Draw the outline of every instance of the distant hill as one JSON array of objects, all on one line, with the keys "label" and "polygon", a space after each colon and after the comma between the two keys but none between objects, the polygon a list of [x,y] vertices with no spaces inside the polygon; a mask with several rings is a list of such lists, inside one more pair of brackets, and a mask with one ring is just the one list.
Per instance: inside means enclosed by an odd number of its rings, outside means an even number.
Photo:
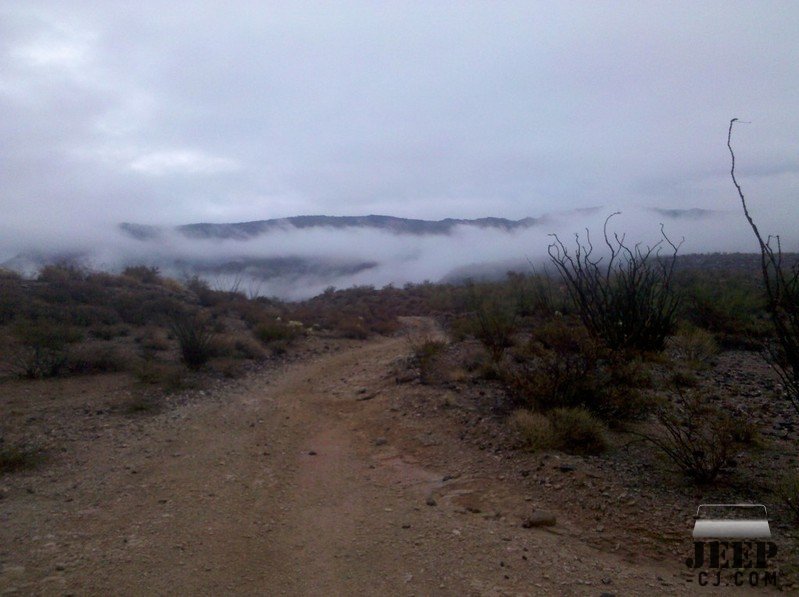
[{"label": "distant hill", "polygon": [[[50,263],[67,262],[93,269],[119,271],[127,266],[141,264],[158,267],[166,274],[181,278],[199,275],[219,288],[245,287],[269,295],[293,298],[308,298],[331,286],[402,284],[426,279],[455,282],[467,279],[502,279],[509,270],[526,271],[546,265],[547,234],[555,230],[581,230],[589,219],[594,225],[612,211],[602,205],[513,220],[495,217],[471,219],[453,218],[426,220],[380,215],[348,216],[309,215],[234,223],[195,223],[176,226],[153,226],[127,222],[118,225],[113,235],[98,230],[96,247],[87,239],[81,239],[81,249],[52,251],[43,248],[21,252],[1,263],[0,266],[31,274]],[[687,225],[709,231],[730,214],[701,209],[634,208],[633,221],[664,222],[668,229]],[[468,235],[454,234],[458,231],[469,231]],[[365,237],[360,231],[374,231]]]},{"label": "distant hill", "polygon": [[[455,226],[472,226],[485,229],[491,228],[506,231],[530,227],[542,222],[545,218],[527,218],[516,220],[490,217],[475,219],[459,219],[449,218],[435,221],[403,218],[381,215],[353,216],[336,216],[310,215],[236,223],[200,223],[177,226],[172,229],[187,237],[195,239],[232,239],[247,240],[276,231],[290,229],[329,228],[339,229],[346,228],[367,228],[387,231],[399,234],[430,235],[449,234]],[[147,240],[159,238],[164,233],[165,228],[128,223],[122,223],[119,228],[128,235],[139,240]]]}]

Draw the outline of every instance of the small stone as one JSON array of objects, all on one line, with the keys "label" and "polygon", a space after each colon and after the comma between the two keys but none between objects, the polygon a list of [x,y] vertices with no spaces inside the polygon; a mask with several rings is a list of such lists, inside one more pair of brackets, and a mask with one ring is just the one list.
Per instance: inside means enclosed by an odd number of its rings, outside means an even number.
[{"label": "small stone", "polygon": [[374,442],[375,446],[382,446],[387,444],[388,440],[384,437],[378,437]]},{"label": "small stone", "polygon": [[317,452],[313,450],[312,450],[308,452],[309,457],[310,456],[314,456],[317,455]]},{"label": "small stone", "polygon": [[435,499],[431,496],[429,496],[426,500],[426,505],[433,507],[438,505]]},{"label": "small stone", "polygon": [[575,471],[575,467],[570,465],[561,465],[557,467],[560,472],[564,473],[571,472]]},{"label": "small stone", "polygon": [[546,526],[552,526],[556,525],[556,516],[548,512],[538,510],[534,510],[529,516],[525,518],[522,524],[522,528],[532,528]]}]

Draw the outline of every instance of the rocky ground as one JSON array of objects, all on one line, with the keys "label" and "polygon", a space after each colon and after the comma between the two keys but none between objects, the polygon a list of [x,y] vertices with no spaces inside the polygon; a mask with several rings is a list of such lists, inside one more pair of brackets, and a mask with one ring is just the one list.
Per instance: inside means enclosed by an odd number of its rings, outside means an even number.
[{"label": "rocky ground", "polygon": [[[0,592],[26,594],[221,594],[594,595],[696,594],[697,578],[683,563],[691,553],[690,532],[697,503],[743,492],[748,473],[734,474],[718,487],[698,490],[667,471],[648,446],[620,435],[615,449],[600,457],[585,458],[554,453],[529,454],[517,449],[497,407],[501,396],[467,380],[424,385],[408,367],[411,348],[405,333],[360,342],[311,337],[291,359],[273,361],[237,381],[206,382],[203,388],[175,393],[158,408],[130,409],[140,398],[130,378],[120,374],[0,385],[0,433],[9,442],[23,436],[45,448],[46,459],[34,469],[6,474],[0,480]],[[795,457],[796,436],[787,414],[758,408],[759,416],[772,423],[763,457],[765,474]],[[747,367],[760,367],[746,354],[724,353],[724,364],[706,373],[738,387],[756,382]],[[792,528],[776,514],[772,516],[782,564],[787,566],[797,550]],[[410,318],[404,321],[412,333],[439,334],[430,320]],[[772,587],[734,587],[740,593],[769,594]],[[771,402],[754,384],[753,406]],[[728,593],[730,589],[706,587],[702,591]]]}]

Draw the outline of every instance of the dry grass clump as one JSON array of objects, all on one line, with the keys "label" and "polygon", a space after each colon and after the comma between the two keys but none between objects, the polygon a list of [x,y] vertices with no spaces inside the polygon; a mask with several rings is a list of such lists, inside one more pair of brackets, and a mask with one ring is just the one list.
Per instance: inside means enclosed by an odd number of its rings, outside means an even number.
[{"label": "dry grass clump", "polygon": [[608,446],[605,427],[600,420],[583,408],[557,408],[545,414],[524,409],[518,410],[511,415],[510,424],[522,438],[529,449],[534,450],[558,449],[568,453],[588,455],[602,453]]},{"label": "dry grass clump", "polygon": [[602,453],[608,446],[605,425],[585,408],[577,407],[575,408],[558,408],[551,411],[549,415],[559,448],[568,453],[583,454],[588,455]]},{"label": "dry grass clump", "polygon": [[546,415],[526,409],[520,409],[513,412],[509,420],[510,427],[518,433],[527,448],[533,451],[547,450],[554,448],[557,442],[553,426],[550,420]]},{"label": "dry grass clump", "polygon": [[420,373],[420,379],[422,383],[431,383],[435,381],[440,377],[437,365],[439,356],[447,346],[446,341],[435,339],[427,335],[419,337],[408,337],[416,366],[418,366]]},{"label": "dry grass clump", "polygon": [[707,366],[719,352],[719,348],[714,336],[709,332],[700,328],[688,325],[681,327],[675,335],[671,337],[668,344],[670,349],[675,353],[677,357],[695,366]]}]

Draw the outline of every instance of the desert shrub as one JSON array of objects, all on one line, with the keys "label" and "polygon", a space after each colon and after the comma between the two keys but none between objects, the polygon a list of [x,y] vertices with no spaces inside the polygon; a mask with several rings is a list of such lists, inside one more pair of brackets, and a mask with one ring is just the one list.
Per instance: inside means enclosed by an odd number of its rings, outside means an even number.
[{"label": "desert shrub", "polygon": [[15,374],[29,378],[40,378],[57,376],[63,371],[68,359],[70,345],[78,342],[81,338],[81,334],[72,327],[45,322],[20,321],[15,324],[12,330],[16,342],[9,350],[7,357],[7,364]]},{"label": "desert shrub", "polygon": [[718,354],[719,350],[718,346],[713,335],[703,329],[691,326],[683,326],[678,331],[678,333],[671,337],[669,343],[670,347],[680,358],[693,364],[706,365]]},{"label": "desert shrub", "polygon": [[214,334],[210,321],[205,317],[198,314],[184,314],[172,317],[171,330],[178,342],[182,360],[189,369],[197,370],[201,367],[213,356],[212,341]]},{"label": "desert shrub", "polygon": [[89,336],[96,338],[99,340],[112,340],[116,338],[127,336],[130,334],[130,328],[123,324],[112,325],[94,324],[89,330]]},{"label": "desert shrub", "polygon": [[140,265],[136,266],[128,266],[123,270],[122,275],[133,279],[140,283],[147,284],[158,284],[161,280],[160,271],[157,266],[151,266]]},{"label": "desert shrub", "polygon": [[143,385],[156,385],[161,387],[166,391],[170,392],[180,390],[186,386],[185,379],[185,370],[178,364],[161,361],[147,355],[134,362],[132,369],[136,381]]},{"label": "desert shrub", "polygon": [[212,357],[219,359],[248,360],[258,359],[264,357],[264,352],[259,343],[255,340],[247,336],[241,336],[231,333],[215,333],[211,343],[210,349]]},{"label": "desert shrub", "polygon": [[58,285],[62,285],[71,282],[85,280],[88,274],[86,269],[74,264],[66,262],[48,265],[43,267],[39,272],[37,278],[39,281],[46,282]]},{"label": "desert shrub", "polygon": [[155,323],[169,325],[176,317],[180,317],[185,310],[185,305],[176,298],[166,295],[163,290],[156,288],[142,287],[138,289],[129,289],[116,292],[110,300],[111,305],[119,314],[124,323],[137,326]]},{"label": "desert shrub", "polygon": [[438,355],[446,348],[447,343],[441,340],[434,339],[428,336],[419,338],[410,338],[411,348],[414,356],[414,360],[420,371],[420,379],[422,383],[433,383],[435,376],[435,365]]},{"label": "desert shrub", "polygon": [[86,374],[105,373],[123,371],[128,368],[128,361],[112,346],[94,346],[80,345],[70,352],[64,367],[65,370],[72,374]]},{"label": "desert shrub", "polygon": [[212,370],[217,373],[228,379],[236,379],[242,377],[246,371],[241,361],[231,358],[223,358],[213,360],[210,365]]},{"label": "desert shrub", "polygon": [[212,289],[207,281],[195,275],[187,279],[185,283],[187,289],[195,295],[201,306],[206,307],[215,307],[222,303],[229,302],[230,298],[229,293],[219,290]]},{"label": "desert shrub", "polygon": [[300,328],[297,326],[293,326],[279,320],[265,320],[256,326],[254,332],[256,337],[264,344],[272,346],[280,344],[286,346],[295,340],[300,334]]},{"label": "desert shrub", "polygon": [[61,320],[72,325],[87,327],[95,325],[114,325],[121,323],[121,318],[116,310],[110,307],[100,304],[96,305],[90,304],[65,305],[61,310]]},{"label": "desert shrub", "polygon": [[608,446],[605,429],[601,421],[584,408],[578,407],[574,408],[560,408],[554,409],[548,414],[550,419],[558,448],[568,453],[585,454],[597,454],[603,452]]},{"label": "desert shrub", "polygon": [[[603,257],[595,257],[588,231],[584,242],[577,235],[575,252],[573,256],[556,234],[548,249],[550,257],[567,288],[570,297],[583,323],[592,335],[600,339],[613,349],[661,350],[667,337],[674,328],[679,300],[671,283],[679,245],[674,245],[661,228],[662,241],[643,250],[639,243],[630,249],[626,244],[624,235],[609,237],[607,223],[616,213],[606,219],[603,231],[605,244],[611,253],[603,265]],[[670,258],[664,259],[659,256],[660,245],[665,241],[673,251]]]},{"label": "desert shrub", "polygon": [[774,489],[775,494],[792,514],[797,521],[799,521],[799,471],[787,471],[777,483]]},{"label": "desert shrub", "polygon": [[513,352],[511,362],[502,367],[502,375],[512,394],[522,404],[535,410],[544,410],[564,406],[573,406],[590,402],[597,386],[595,376],[600,356],[600,347],[592,340],[581,326],[574,326],[559,320],[554,320],[534,329],[527,345]]},{"label": "desert shrub", "polygon": [[513,412],[509,420],[510,427],[516,431],[523,441],[526,448],[534,451],[551,449],[555,447],[557,443],[554,429],[552,423],[548,417],[543,414],[534,412],[527,409],[520,409]]},{"label": "desert shrub", "polygon": [[33,468],[42,461],[43,455],[41,450],[29,444],[16,444],[10,445],[5,442],[3,438],[0,438],[0,474],[8,473]]},{"label": "desert shrub", "polygon": [[522,390],[522,398],[532,406],[544,410],[560,406],[569,406],[588,401],[595,388],[594,373],[603,354],[602,347],[593,341],[582,326],[557,319],[534,328],[526,345],[514,351],[510,379],[518,390]]},{"label": "desert shrub", "polygon": [[762,289],[750,275],[735,273],[702,270],[679,272],[674,281],[686,299],[681,306],[681,318],[694,326],[711,332],[721,346],[730,349],[760,349],[769,333],[765,300],[762,295]]},{"label": "desert shrub", "polygon": [[237,359],[258,360],[264,357],[264,352],[258,343],[246,337],[237,337],[233,340],[232,347],[232,356]]},{"label": "desert shrub", "polygon": [[362,340],[368,338],[369,332],[363,318],[359,316],[343,316],[335,323],[334,328],[335,333],[345,338]]},{"label": "desert shrub", "polygon": [[153,325],[146,326],[135,336],[134,341],[139,345],[140,349],[146,352],[150,352],[165,351],[170,349],[171,345],[166,336],[165,330]]},{"label": "desert shrub", "polygon": [[513,346],[513,337],[517,329],[516,313],[512,306],[503,301],[500,297],[492,296],[482,296],[472,287],[472,301],[473,324],[472,331],[475,337],[485,346],[494,363],[500,362],[507,348]]},{"label": "desert shrub", "polygon": [[709,483],[713,481],[732,458],[742,430],[736,420],[736,415],[720,405],[718,401],[698,390],[684,390],[677,387],[677,396],[674,402],[663,404],[656,413],[661,428],[656,432],[642,435],[650,441],[684,473],[698,483]]},{"label": "desert shrub", "polygon": [[623,426],[626,422],[643,418],[652,408],[651,402],[641,390],[652,386],[651,374],[641,359],[629,354],[613,351],[594,340],[582,325],[572,323],[566,318],[556,318],[534,328],[527,344],[512,351],[512,358],[502,366],[502,377],[511,395],[521,404],[533,409],[546,411],[558,407],[583,407],[615,427]]},{"label": "desert shrub", "polygon": [[21,314],[25,299],[22,283],[20,276],[8,270],[0,269],[0,325],[10,322]]}]

